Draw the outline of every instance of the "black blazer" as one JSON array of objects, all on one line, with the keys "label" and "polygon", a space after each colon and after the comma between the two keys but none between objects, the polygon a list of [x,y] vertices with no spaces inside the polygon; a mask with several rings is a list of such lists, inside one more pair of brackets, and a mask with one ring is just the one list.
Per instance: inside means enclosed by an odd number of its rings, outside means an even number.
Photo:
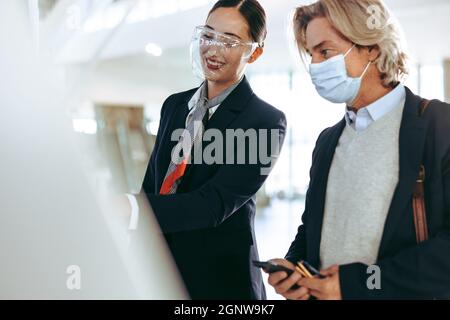
[{"label": "black blazer", "polygon": [[[354,263],[340,266],[340,282],[343,299],[363,299],[446,298],[450,296],[450,105],[433,99],[423,117],[419,117],[420,98],[407,89],[406,102],[401,124],[399,149],[400,157],[400,178],[388,214],[380,247],[377,263],[381,270],[381,290],[369,290],[366,284],[371,273],[367,274],[367,266],[361,263]],[[298,232],[285,258],[293,262],[305,259],[317,267],[320,263],[319,253],[328,175],[337,144],[346,124],[343,120],[334,126],[323,131],[316,143],[310,175],[310,183],[306,198],[305,210],[302,218],[303,224],[298,228]],[[416,244],[412,205],[412,193],[422,162],[425,166],[427,175],[425,184],[427,216],[430,239],[420,245]]]},{"label": "black blazer", "polygon": [[[251,265],[251,260],[258,259],[254,230],[255,204],[255,194],[264,182],[267,176],[261,175],[261,169],[265,165],[259,161],[255,164],[240,165],[236,164],[190,164],[175,195],[162,196],[158,195],[169,164],[172,150],[177,141],[171,141],[171,134],[176,129],[184,128],[188,111],[188,102],[198,89],[192,90],[170,96],[165,102],[162,108],[160,125],[154,149],[147,170],[143,184],[143,188],[155,213],[190,295],[194,299],[265,299],[265,291],[260,270]],[[220,106],[209,121],[207,129],[217,128],[225,135],[225,129],[278,129],[280,133],[279,143],[283,143],[286,127],[285,114],[258,98],[253,92],[245,77],[242,81]]]}]

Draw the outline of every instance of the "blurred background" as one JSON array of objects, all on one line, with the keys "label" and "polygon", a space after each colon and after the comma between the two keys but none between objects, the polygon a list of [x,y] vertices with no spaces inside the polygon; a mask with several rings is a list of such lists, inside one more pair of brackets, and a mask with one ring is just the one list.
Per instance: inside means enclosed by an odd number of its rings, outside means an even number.
[{"label": "blurred background", "polygon": [[[55,66],[60,84],[66,94],[62,105],[70,119],[83,152],[82,163],[93,175],[96,187],[113,186],[118,193],[139,193],[158,128],[160,108],[170,94],[190,89],[200,84],[191,71],[189,56],[189,44],[194,27],[204,24],[208,12],[215,1],[205,0],[28,0],[29,10],[35,44],[38,52]],[[291,53],[288,33],[289,15],[295,7],[311,1],[291,0],[260,0],[268,15],[268,36],[263,57],[248,68],[247,75],[255,93],[287,114],[289,128],[282,154],[274,170],[258,194],[258,207],[256,230],[261,260],[283,257],[296,233],[303,209],[312,151],[318,134],[325,128],[339,121],[344,116],[344,106],[332,105],[318,96],[297,56]],[[411,59],[410,75],[406,83],[412,91],[427,98],[450,101],[450,0],[385,0],[403,27]],[[277,298],[268,287],[269,298]]]}]

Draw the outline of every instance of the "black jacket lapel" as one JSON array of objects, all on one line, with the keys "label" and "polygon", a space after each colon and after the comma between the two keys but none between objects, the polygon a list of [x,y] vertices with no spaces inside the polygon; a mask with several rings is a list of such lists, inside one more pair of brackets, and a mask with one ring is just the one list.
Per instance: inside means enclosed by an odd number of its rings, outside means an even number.
[{"label": "black jacket lapel", "polygon": [[164,158],[163,162],[165,165],[165,170],[163,174],[159,176],[159,180],[157,186],[159,191],[163,183],[166,173],[171,161],[172,152],[179,141],[172,141],[171,137],[173,132],[178,129],[184,129],[185,125],[186,119],[189,113],[188,102],[190,100],[197,90],[193,90],[191,94],[190,92],[184,99],[180,99],[177,103],[171,116],[167,123],[168,123],[164,135],[163,141],[167,141],[167,146],[164,147]]},{"label": "black jacket lapel", "polygon": [[400,131],[399,151],[400,161],[400,167],[399,182],[394,194],[387,218],[379,252],[379,259],[383,257],[384,252],[391,238],[395,233],[398,224],[406,214],[413,214],[409,210],[405,210],[412,200],[412,193],[419,171],[420,166],[423,160],[423,154],[426,135],[426,128],[425,121],[419,115],[419,105],[422,99],[415,95],[406,87],[406,99]]},{"label": "black jacket lapel", "polygon": [[307,252],[309,253],[308,258],[313,265],[319,266],[320,262],[320,249],[321,235],[325,205],[327,185],[329,173],[339,139],[346,125],[345,119],[344,119],[333,127],[329,129],[329,131],[324,133],[324,136],[316,147],[315,151],[317,155],[316,163],[310,186],[309,194],[311,194],[312,199],[308,199],[312,205],[311,211],[314,214],[309,218],[308,223],[309,224],[307,233],[309,237],[307,239]]},{"label": "black jacket lapel", "polygon": [[248,101],[254,94],[246,77],[244,75],[244,78],[241,82],[236,88],[224,101],[210,119],[208,124],[208,128],[220,129],[224,133],[228,126],[245,107],[247,105]]}]

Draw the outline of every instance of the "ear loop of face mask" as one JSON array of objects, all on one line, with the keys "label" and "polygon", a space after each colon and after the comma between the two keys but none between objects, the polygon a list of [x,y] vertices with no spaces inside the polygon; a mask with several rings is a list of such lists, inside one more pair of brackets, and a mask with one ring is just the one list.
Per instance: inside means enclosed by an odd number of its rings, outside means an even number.
[{"label": "ear loop of face mask", "polygon": [[[359,78],[360,79],[362,79],[368,70],[370,66],[372,63],[372,61],[369,61],[369,62],[365,68],[362,74]],[[356,44],[354,44],[344,55],[344,59],[356,46]]]},{"label": "ear loop of face mask", "polygon": [[356,44],[352,44],[354,45],[349,49],[348,50],[344,55],[344,59],[356,46]]}]

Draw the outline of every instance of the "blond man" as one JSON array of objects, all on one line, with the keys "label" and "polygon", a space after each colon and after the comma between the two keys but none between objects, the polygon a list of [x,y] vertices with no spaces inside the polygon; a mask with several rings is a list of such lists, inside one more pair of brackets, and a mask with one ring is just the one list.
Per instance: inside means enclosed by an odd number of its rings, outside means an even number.
[{"label": "blond man", "polygon": [[345,104],[345,116],[338,124],[323,131],[319,137],[314,151],[303,221],[285,259],[273,259],[278,263],[292,268],[300,260],[305,260],[320,270],[325,279],[302,277],[298,271],[289,276],[284,272],[270,274],[269,281],[278,293],[289,299],[363,299],[446,298],[450,296],[450,106],[435,99],[429,103],[415,94],[402,84],[403,77],[407,72],[407,63],[398,26],[382,0],[320,0],[313,4],[297,8],[294,18],[294,29],[298,47],[308,64],[311,79],[321,97],[337,104]]}]

